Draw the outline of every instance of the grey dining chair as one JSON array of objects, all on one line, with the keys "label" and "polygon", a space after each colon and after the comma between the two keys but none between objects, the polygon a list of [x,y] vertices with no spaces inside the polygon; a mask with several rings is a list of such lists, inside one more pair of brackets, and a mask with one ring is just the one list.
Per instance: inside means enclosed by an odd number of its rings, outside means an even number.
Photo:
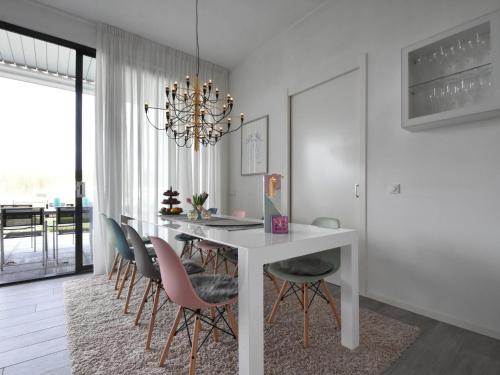
[{"label": "grey dining chair", "polygon": [[[309,343],[309,307],[317,295],[330,305],[338,329],[341,325],[340,316],[335,305],[333,298],[324,279],[338,271],[340,267],[340,248],[336,248],[317,253],[270,264],[267,272],[284,281],[268,319],[268,323],[272,323],[274,319],[280,304],[285,298],[293,295],[297,296],[303,310],[304,322],[304,347],[308,347]],[[335,218],[320,217],[315,219],[312,224],[319,227],[335,229],[340,228],[340,221]],[[310,300],[309,298],[309,291],[313,292]]]},{"label": "grey dining chair", "polygon": [[[183,242],[183,246],[180,257],[185,258],[192,259],[193,255],[193,246],[194,242],[200,240],[198,237],[189,235],[184,233],[180,233],[175,236],[175,239],[180,242]],[[216,214],[218,210],[217,208],[208,208],[208,212],[212,215]],[[204,264],[203,253],[195,248],[195,251],[199,251],[202,261]]]},{"label": "grey dining chair", "polygon": [[[120,258],[121,259],[120,253],[116,249],[114,246],[115,251],[114,254],[114,259],[110,270],[108,274],[108,280],[111,280],[114,272],[117,270],[117,274],[118,276],[121,268]],[[154,257],[154,250],[149,239],[150,238],[142,237],[143,242],[145,243],[149,253]],[[121,221],[120,227],[124,230],[124,226],[128,223],[129,220],[133,220],[134,219],[125,215],[121,215],[120,221]],[[107,217],[104,213],[100,213],[101,220],[104,224],[107,229],[107,218]],[[113,247],[114,245],[113,240],[112,242],[113,237],[107,239],[109,244],[110,242]],[[127,237],[126,241],[129,247],[133,247],[130,241]],[[117,289],[119,281],[117,275],[117,279],[115,285],[115,289]],[[106,230],[106,234],[111,233],[107,230]]]}]

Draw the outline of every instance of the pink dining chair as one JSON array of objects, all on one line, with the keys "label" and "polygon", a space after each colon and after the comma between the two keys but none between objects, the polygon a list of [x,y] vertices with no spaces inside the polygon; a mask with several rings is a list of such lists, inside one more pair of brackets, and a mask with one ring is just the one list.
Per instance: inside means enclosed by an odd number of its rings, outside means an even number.
[{"label": "pink dining chair", "polygon": [[[207,267],[208,263],[212,263],[214,271],[216,274],[220,266],[219,259],[224,263],[226,273],[229,273],[228,264],[227,265],[228,260],[227,257],[222,257],[221,254],[230,251],[238,251],[235,249],[233,249],[225,245],[210,241],[206,240],[203,240],[194,245],[202,255],[203,267]],[[246,217],[246,210],[233,210],[231,216],[235,218],[241,219]],[[232,275],[236,277],[236,269]],[[205,259],[203,261],[203,254],[205,255]]]},{"label": "pink dining chair", "polygon": [[235,210],[233,211],[231,216],[235,217],[236,218],[245,218],[246,216],[246,211],[244,210]]},{"label": "pink dining chair", "polygon": [[[219,331],[227,334],[237,339],[238,335],[237,324],[231,306],[237,302],[237,295],[238,291],[237,280],[226,275],[198,275],[189,277],[179,257],[167,242],[157,237],[150,237],[157,255],[163,286],[171,301],[179,306],[176,316],[166,343],[161,354],[159,365],[163,367],[167,358],[172,341],[177,334],[180,321],[182,317],[187,321],[181,326],[181,330],[186,330],[194,318],[194,329],[191,343],[192,343],[189,375],[195,375],[197,354],[199,349],[198,344],[202,322],[210,326],[200,346],[204,344],[208,335],[212,334],[215,341],[219,340]],[[219,328],[218,322],[226,325],[228,330]],[[210,312],[210,317],[204,314],[205,309]],[[223,317],[226,312],[227,320]]]}]

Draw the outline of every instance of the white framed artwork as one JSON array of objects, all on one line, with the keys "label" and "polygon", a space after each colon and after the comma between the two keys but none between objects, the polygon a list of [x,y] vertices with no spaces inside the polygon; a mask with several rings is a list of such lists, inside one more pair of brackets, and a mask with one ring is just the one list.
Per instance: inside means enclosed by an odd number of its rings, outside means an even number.
[{"label": "white framed artwork", "polygon": [[243,176],[265,174],[267,173],[268,165],[268,122],[269,116],[267,115],[245,123],[241,129],[241,175]]}]

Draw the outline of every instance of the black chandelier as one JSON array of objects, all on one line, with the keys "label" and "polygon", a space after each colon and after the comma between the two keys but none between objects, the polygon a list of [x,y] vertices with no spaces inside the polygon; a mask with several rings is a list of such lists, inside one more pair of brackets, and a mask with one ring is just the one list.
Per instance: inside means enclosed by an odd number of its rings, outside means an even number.
[{"label": "black chandelier", "polygon": [[[196,0],[196,56],[197,66],[196,75],[191,86],[190,76],[185,77],[185,87],[181,87],[176,81],[172,87],[166,86],[165,90],[166,98],[165,108],[152,107],[145,103],[145,112],[148,123],[156,129],[162,131],[180,147],[185,147],[189,148],[193,146],[195,151],[199,150],[200,146],[215,145],[223,136],[239,130],[244,122],[244,116],[242,112],[237,126],[232,125],[231,113],[234,105],[234,99],[229,93],[226,97],[221,96],[218,88],[209,80],[201,85],[199,78],[199,68],[200,64],[198,26],[198,0]],[[149,119],[149,110],[155,110],[164,112],[165,125],[158,126]]]}]

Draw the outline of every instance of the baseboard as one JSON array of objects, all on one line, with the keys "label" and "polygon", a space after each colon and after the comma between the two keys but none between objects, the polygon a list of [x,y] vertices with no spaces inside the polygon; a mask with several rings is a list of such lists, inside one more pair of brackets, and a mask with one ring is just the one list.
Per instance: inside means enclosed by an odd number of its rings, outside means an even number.
[{"label": "baseboard", "polygon": [[480,334],[496,339],[500,340],[500,331],[493,330],[465,321],[453,317],[448,315],[414,306],[400,301],[367,291],[361,295],[371,299],[406,310],[433,319],[461,328]]}]

